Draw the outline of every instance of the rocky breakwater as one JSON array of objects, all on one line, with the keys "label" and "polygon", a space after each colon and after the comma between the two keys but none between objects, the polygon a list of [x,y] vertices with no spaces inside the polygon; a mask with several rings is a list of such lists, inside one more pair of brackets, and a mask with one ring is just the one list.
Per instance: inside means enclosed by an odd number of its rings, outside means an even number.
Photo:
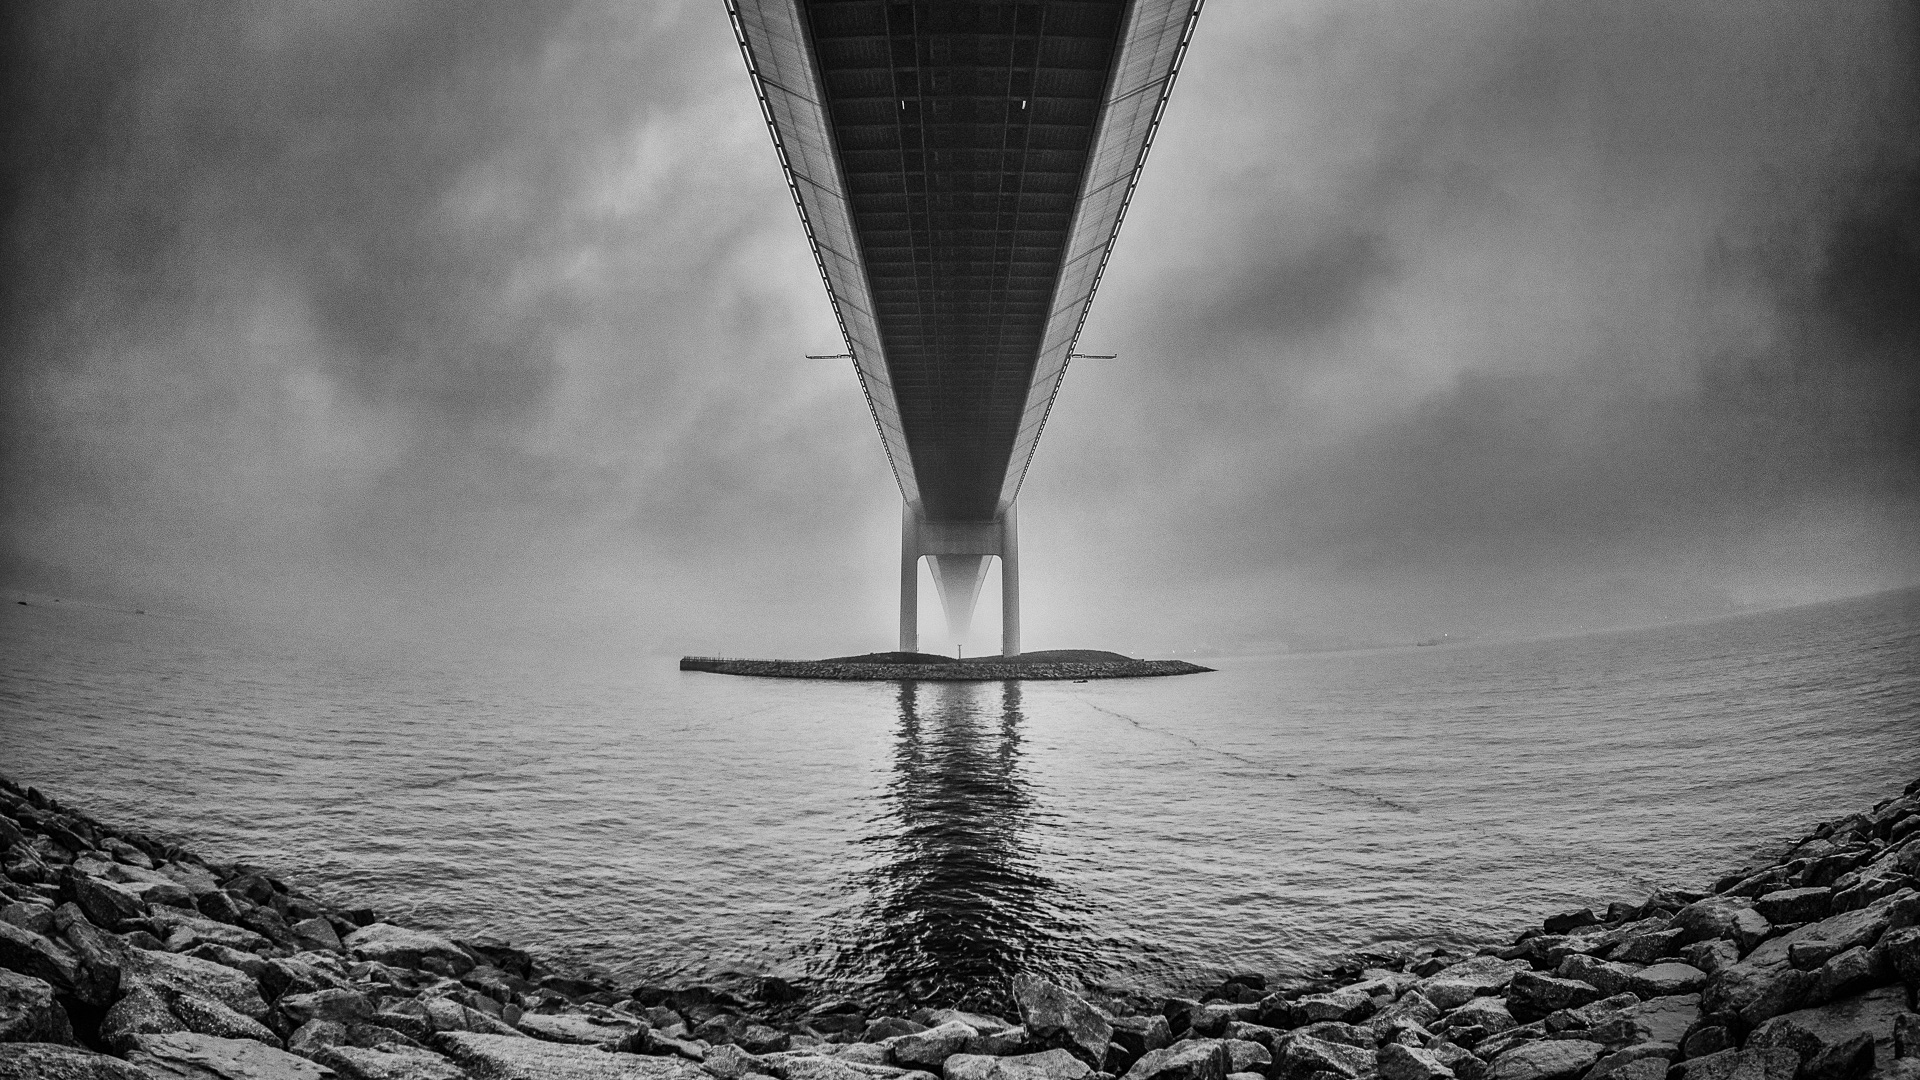
[{"label": "rocky breakwater", "polygon": [[1183,661],[1137,659],[1102,650],[1054,650],[1007,657],[979,657],[963,660],[936,654],[914,653],[881,653],[816,660],[747,659],[691,656],[681,658],[680,670],[758,677],[817,679],[852,681],[960,681],[1077,680],[1156,677],[1203,673],[1215,670]]},{"label": "rocky breakwater", "polygon": [[1006,1017],[880,1000],[821,999],[770,977],[743,987],[630,987],[540,971],[526,954],[500,942],[460,940],[380,921],[371,911],[332,909],[252,867],[207,862],[176,846],[98,822],[0,780],[0,843],[6,850],[0,937],[0,1078],[245,1078],[779,1080],[1920,1080],[1920,781],[1868,812],[1836,819],[1704,892],[1661,890],[1639,902],[1557,914],[1512,942],[1467,957],[1413,948],[1362,955],[1319,977],[1276,988],[1257,974],[1236,975],[1194,998],[1103,997],[1021,975],[1005,991]]}]

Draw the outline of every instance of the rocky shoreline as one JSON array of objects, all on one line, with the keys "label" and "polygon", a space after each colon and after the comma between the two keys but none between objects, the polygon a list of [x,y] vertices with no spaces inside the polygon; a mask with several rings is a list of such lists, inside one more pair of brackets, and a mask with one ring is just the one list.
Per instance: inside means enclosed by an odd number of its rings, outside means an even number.
[{"label": "rocky shoreline", "polygon": [[1202,673],[1215,670],[1186,662],[1169,660],[1132,660],[1001,664],[979,660],[941,664],[898,664],[859,662],[738,659],[690,656],[681,658],[679,669],[741,676],[852,681],[959,681],[1076,680],[1155,677]]},{"label": "rocky shoreline", "polygon": [[1836,818],[1699,893],[1665,888],[1641,900],[1555,915],[1507,945],[1469,956],[1416,948],[1359,954],[1314,978],[1272,985],[1258,973],[1237,974],[1191,998],[1115,997],[1020,976],[1006,988],[1004,1017],[888,1000],[823,999],[775,977],[736,986],[630,987],[541,969],[527,953],[499,940],[453,938],[310,898],[256,866],[208,861],[172,842],[106,825],[0,776],[0,1080],[321,1080],[1114,1080],[1920,1080],[1920,779],[1869,810]]}]

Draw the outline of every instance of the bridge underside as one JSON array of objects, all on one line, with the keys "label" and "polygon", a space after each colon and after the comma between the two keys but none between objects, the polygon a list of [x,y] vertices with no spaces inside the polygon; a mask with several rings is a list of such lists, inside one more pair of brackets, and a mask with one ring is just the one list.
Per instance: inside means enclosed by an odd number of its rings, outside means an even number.
[{"label": "bridge underside", "polygon": [[[1200,0],[1035,0],[958,3],[947,0],[729,0],[737,31],[792,191],[918,536],[951,524],[1010,538],[1015,499],[1101,276],[1197,14]],[[953,627],[965,626],[978,589],[985,556],[1002,552],[922,552],[933,556]],[[1017,594],[1008,639],[1017,652]]]}]

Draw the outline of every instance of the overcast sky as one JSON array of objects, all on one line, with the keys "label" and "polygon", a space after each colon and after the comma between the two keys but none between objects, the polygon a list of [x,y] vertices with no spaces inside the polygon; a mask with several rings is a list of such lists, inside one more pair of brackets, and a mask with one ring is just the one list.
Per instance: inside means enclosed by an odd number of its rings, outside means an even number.
[{"label": "overcast sky", "polygon": [[[1912,3],[1210,0],[1081,346],[1122,356],[1071,370],[1020,500],[1029,647],[1170,648],[1571,631],[1854,594],[1920,582],[1920,11]],[[145,601],[318,621],[584,635],[661,650],[801,655],[888,647],[892,634],[899,496],[850,368],[800,356],[842,348],[720,2],[264,3],[8,5],[5,279],[4,551],[18,578],[70,567],[80,588]],[[990,604],[972,645],[992,646]]]}]

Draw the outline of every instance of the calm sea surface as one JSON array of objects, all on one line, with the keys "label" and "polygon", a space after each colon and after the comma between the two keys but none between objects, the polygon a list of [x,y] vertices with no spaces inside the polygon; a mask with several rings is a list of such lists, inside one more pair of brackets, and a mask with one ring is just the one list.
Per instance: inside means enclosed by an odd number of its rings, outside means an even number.
[{"label": "calm sea surface", "polygon": [[268,633],[63,604],[0,609],[0,770],[105,818],[189,837],[203,853],[273,865],[312,891],[462,931],[498,933],[557,960],[595,964],[629,979],[684,979],[738,970],[889,986],[958,1001],[1014,968],[1073,971],[1115,988],[1184,989],[1227,968],[1297,973],[1344,949],[1387,938],[1467,944],[1507,934],[1557,908],[1640,896],[1654,884],[1697,884],[1765,841],[1895,792],[1920,772],[1920,590],[1700,624],[1549,641],[1220,660],[1218,674],[1091,683],[847,684],[744,679],[676,671],[666,658],[614,674],[527,670],[495,661],[384,657]]}]

